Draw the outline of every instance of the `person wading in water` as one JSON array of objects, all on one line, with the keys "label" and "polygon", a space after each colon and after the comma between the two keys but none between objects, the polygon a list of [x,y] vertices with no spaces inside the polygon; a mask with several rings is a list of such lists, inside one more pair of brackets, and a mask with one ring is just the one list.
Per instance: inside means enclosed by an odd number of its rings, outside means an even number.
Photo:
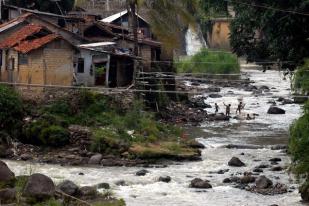
[{"label": "person wading in water", "polygon": [[226,108],[226,116],[230,116],[231,106],[231,104],[225,105],[227,104],[223,103]]},{"label": "person wading in water", "polygon": [[217,114],[219,111],[219,107],[217,103],[215,103],[215,113]]},{"label": "person wading in water", "polygon": [[239,111],[239,114],[241,114],[241,110],[244,109],[245,105],[246,104],[244,104],[241,102],[240,102],[237,107],[236,111],[236,115]]}]

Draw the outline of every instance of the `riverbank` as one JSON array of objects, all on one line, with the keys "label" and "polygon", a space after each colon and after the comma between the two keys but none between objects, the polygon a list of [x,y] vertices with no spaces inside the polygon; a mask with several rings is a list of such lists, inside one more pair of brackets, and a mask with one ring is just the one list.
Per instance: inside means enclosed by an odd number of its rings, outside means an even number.
[{"label": "riverbank", "polygon": [[[129,206],[145,206],[170,205],[185,206],[189,205],[198,206],[203,202],[208,205],[229,206],[249,205],[258,206],[264,205],[301,206],[301,198],[298,192],[298,183],[292,174],[287,172],[291,161],[286,152],[286,146],[288,142],[288,135],[289,125],[301,115],[301,106],[297,104],[284,104],[278,100],[291,98],[290,82],[283,79],[278,71],[268,71],[264,73],[258,70],[249,70],[245,69],[246,77],[255,82],[252,86],[259,88],[266,86],[270,89],[259,94],[252,91],[248,91],[244,88],[234,87],[223,87],[218,93],[222,98],[207,98],[204,103],[212,105],[216,102],[219,104],[221,113],[224,109],[222,102],[231,103],[233,116],[240,96],[246,104],[243,114],[252,113],[260,114],[254,120],[236,119],[225,121],[201,122],[199,126],[187,126],[185,131],[205,146],[201,154],[202,161],[192,162],[170,162],[165,166],[155,167],[78,167],[44,164],[33,164],[29,162],[17,161],[6,161],[18,176],[27,173],[29,166],[33,170],[50,176],[56,182],[60,182],[66,179],[72,180],[80,186],[89,186],[104,182],[109,183],[115,193],[116,197],[123,198]],[[269,195],[265,196],[249,189],[255,187],[257,182],[249,182],[242,186],[236,180],[250,174],[257,180],[260,176],[266,176],[274,185],[281,186],[287,193],[276,195]],[[196,178],[208,180],[212,188],[206,189],[190,188],[191,181]],[[274,101],[279,107],[285,110],[285,114],[276,115],[266,113]],[[242,167],[233,167],[228,164],[232,157],[237,157],[246,165]],[[171,177],[169,183],[159,181],[160,177]],[[147,171],[144,176],[137,176],[136,173],[143,169]],[[213,84],[200,84],[200,88],[211,88]],[[231,183],[222,183],[226,178],[233,179]],[[207,108],[208,113],[214,113],[214,108]]]},{"label": "riverbank", "polygon": [[[133,99],[123,103],[115,98],[97,93],[82,90],[78,91],[68,91],[59,97],[38,102],[33,99],[23,100],[12,89],[4,88],[2,101],[9,109],[6,115],[16,122],[15,127],[10,129],[4,125],[0,135],[0,157],[15,160],[19,160],[53,164],[70,165],[132,166],[159,163],[163,160],[188,161],[195,161],[200,160],[200,149],[204,147],[185,133],[181,126],[160,122],[151,111],[147,111],[141,102]],[[20,110],[19,115],[13,116],[15,105]],[[14,96],[15,102],[6,100],[9,94]],[[121,103],[127,105],[121,107]],[[4,121],[8,126],[9,122]]]}]

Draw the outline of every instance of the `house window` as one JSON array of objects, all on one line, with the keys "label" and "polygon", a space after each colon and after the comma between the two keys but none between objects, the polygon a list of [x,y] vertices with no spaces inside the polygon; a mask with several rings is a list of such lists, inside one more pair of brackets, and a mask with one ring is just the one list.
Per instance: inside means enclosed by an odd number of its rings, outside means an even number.
[{"label": "house window", "polygon": [[28,63],[28,55],[26,54],[19,54],[19,65],[27,65]]},{"label": "house window", "polygon": [[84,58],[78,58],[78,62],[77,71],[79,73],[84,73]]}]

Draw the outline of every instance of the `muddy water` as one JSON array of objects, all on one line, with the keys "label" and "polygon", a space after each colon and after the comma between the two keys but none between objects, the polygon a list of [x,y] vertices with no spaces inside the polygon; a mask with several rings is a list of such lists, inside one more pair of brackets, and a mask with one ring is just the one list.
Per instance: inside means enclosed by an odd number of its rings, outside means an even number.
[{"label": "muddy water", "polygon": [[[298,186],[291,175],[285,171],[275,172],[265,169],[263,174],[272,179],[274,183],[278,182],[286,184],[292,190],[288,194],[273,196],[264,196],[237,189],[230,185],[223,184],[222,180],[230,175],[250,171],[256,166],[264,163],[269,164],[269,159],[275,157],[281,157],[280,166],[288,166],[290,160],[285,153],[279,150],[271,150],[270,145],[285,144],[288,140],[288,130],[290,123],[300,115],[301,109],[299,105],[279,105],[286,110],[286,115],[268,115],[267,111],[270,106],[267,102],[279,96],[284,97],[290,97],[290,82],[282,80],[281,74],[275,71],[270,71],[266,73],[256,70],[242,69],[247,76],[256,82],[257,87],[265,85],[272,88],[270,92],[261,94],[257,97],[248,92],[234,88],[224,88],[220,93],[225,97],[218,99],[208,99],[207,102],[212,104],[216,101],[223,110],[222,102],[233,104],[232,112],[235,113],[238,98],[242,97],[246,105],[244,113],[256,113],[260,115],[253,121],[241,120],[233,120],[223,123],[206,123],[199,128],[190,128],[192,134],[196,135],[199,141],[206,146],[202,153],[203,162],[176,163],[165,168],[159,168],[149,169],[150,173],[143,177],[137,177],[133,174],[141,168],[96,168],[64,167],[52,165],[42,165],[8,161],[9,166],[19,175],[31,172],[40,172],[52,177],[57,183],[67,178],[82,186],[87,185],[93,185],[104,182],[110,183],[117,196],[125,199],[129,206],[161,205],[178,206],[198,206],[202,205],[213,206],[264,206],[275,204],[282,206],[294,206],[301,205],[298,191],[292,188]],[[214,188],[207,190],[198,190],[187,187],[194,177],[209,179]],[[226,164],[232,156],[237,156],[247,164],[242,168],[231,168]],[[245,145],[256,145],[265,147],[260,149],[227,149],[222,146],[230,144]],[[157,182],[157,177],[167,175],[172,177],[172,183]],[[231,169],[224,175],[211,173],[221,169]],[[117,186],[113,183],[119,180],[125,180],[128,186]],[[210,108],[208,112],[214,112]],[[82,171],[83,175],[79,175]]]}]

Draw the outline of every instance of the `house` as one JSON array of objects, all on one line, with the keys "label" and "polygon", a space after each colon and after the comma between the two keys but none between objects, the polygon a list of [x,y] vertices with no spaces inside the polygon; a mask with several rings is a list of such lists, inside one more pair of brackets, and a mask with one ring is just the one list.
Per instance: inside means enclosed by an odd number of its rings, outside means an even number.
[{"label": "house", "polygon": [[[29,23],[31,24],[21,25],[12,32],[11,30],[4,30],[0,35],[6,36],[0,42],[0,66],[0,80],[3,82],[26,84],[55,85],[68,86],[73,85],[96,86],[121,87],[131,85],[133,81],[133,74],[136,64],[135,62],[138,58],[126,53],[119,51],[115,48],[116,42],[103,42],[87,44],[74,45],[59,34],[55,33],[48,28],[42,25]],[[0,28],[5,27],[0,24]],[[4,35],[7,31],[8,35]]]},{"label": "house", "polygon": [[84,39],[79,35],[74,33],[66,29],[62,28],[56,24],[50,22],[41,18],[35,14],[31,13],[25,13],[11,20],[0,25],[0,39],[2,39],[11,34],[24,27],[25,25],[30,24],[34,24],[41,25],[47,28],[54,33],[58,34],[68,41],[72,43],[73,45],[85,43],[88,41]]},{"label": "house", "polygon": [[83,23],[84,25],[85,20],[83,17],[73,16],[60,15],[52,13],[37,11],[39,10],[33,10],[14,6],[5,4],[4,6],[3,4],[2,15],[2,20],[6,21],[14,19],[22,15],[29,13],[35,14],[37,16],[41,19],[49,22],[55,24],[53,25],[58,25],[58,26],[74,33],[79,33],[82,29]]},{"label": "house", "polygon": [[209,48],[216,49],[230,50],[231,49],[230,42],[230,38],[229,40],[230,34],[230,24],[232,20],[231,18],[216,18],[210,20],[211,24],[212,25],[210,30],[207,33],[207,41]]},{"label": "house", "polygon": [[[111,24],[123,27],[127,29],[129,29],[131,24],[130,21],[128,10],[126,10],[121,12],[120,12],[105,18],[101,20],[100,21],[104,23]],[[136,13],[138,21],[137,23],[138,27],[138,33],[143,35],[146,38],[152,38],[152,35],[150,26],[148,22],[144,18],[137,14]]]},{"label": "house", "polygon": [[[116,42],[116,47],[119,49],[125,50],[129,53],[133,53],[132,52],[134,48],[135,41],[132,35],[130,34],[128,29],[124,27],[108,23],[100,22],[95,22],[84,29],[83,34],[83,38],[91,42],[112,41]],[[138,38],[138,47],[140,56],[143,62],[145,72],[146,71],[151,71],[151,62],[160,60],[161,50],[161,43],[150,38],[145,37],[141,34]]]},{"label": "house", "polygon": [[47,85],[72,85],[74,80],[73,77],[74,72],[73,57],[76,50],[72,44],[57,34],[53,33],[43,26],[34,24],[29,24],[10,35],[0,42],[1,56],[1,71],[0,73],[1,81],[15,83]]},{"label": "house", "polygon": [[[116,50],[113,46],[116,44],[113,42],[100,42],[96,43],[79,45],[80,53],[78,57],[79,61],[83,62],[84,66],[81,71],[78,66],[77,73],[77,83],[80,84],[85,84],[85,83],[93,85],[104,85],[107,87],[122,87],[133,84],[133,77],[136,63],[135,61],[141,59],[135,56]],[[93,74],[88,76],[88,73]]]}]

